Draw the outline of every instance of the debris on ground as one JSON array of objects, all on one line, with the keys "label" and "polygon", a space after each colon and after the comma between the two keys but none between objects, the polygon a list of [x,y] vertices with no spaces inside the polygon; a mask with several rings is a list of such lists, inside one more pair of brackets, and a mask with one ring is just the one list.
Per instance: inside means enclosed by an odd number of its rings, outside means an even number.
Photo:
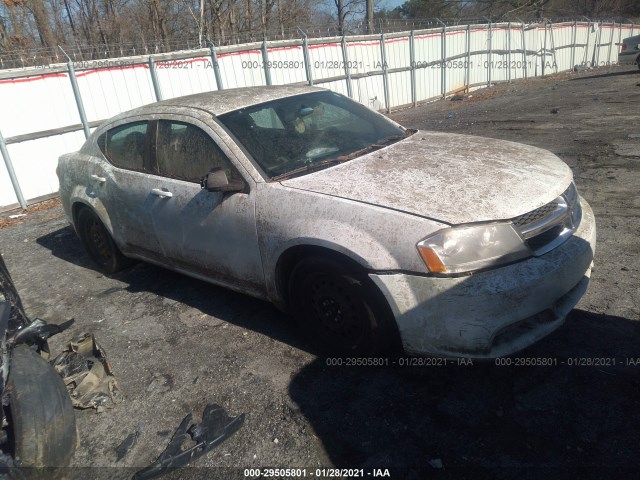
[{"label": "debris on ground", "polygon": [[[145,480],[157,477],[164,474],[173,469],[185,466],[190,462],[202,456],[226,440],[242,426],[245,418],[244,414],[234,417],[229,417],[226,412],[220,405],[208,404],[203,411],[202,423],[191,425],[192,414],[188,414],[182,421],[165,450],[154,463],[139,471],[133,476],[133,480]],[[183,450],[183,444],[190,439],[197,444]]]},{"label": "debris on ground", "polygon": [[59,325],[55,324],[49,324],[42,319],[36,318],[27,326],[18,330],[10,340],[10,342],[16,345],[20,344],[35,345],[43,357],[48,360],[49,356],[47,341],[50,337],[62,332],[70,327],[74,322],[73,318]]},{"label": "debris on ground", "polygon": [[[55,208],[59,208],[62,204],[58,196],[53,198],[29,205],[26,210],[19,208],[0,213],[0,229],[22,223],[28,219],[38,218],[40,216],[46,217],[47,214],[41,212],[46,212]],[[57,212],[56,217],[60,215]],[[41,214],[39,215],[32,215],[34,214]]]},{"label": "debris on ground", "polygon": [[141,432],[137,430],[126,437],[115,449],[116,453],[116,462],[122,460],[133,448],[136,444]]},{"label": "debris on ground", "polygon": [[92,334],[84,333],[70,342],[63,352],[53,360],[53,365],[58,374],[62,377],[70,395],[74,407],[82,409],[94,408],[100,413],[106,408],[111,408],[124,400],[116,379],[108,362],[104,351],[99,345]]}]

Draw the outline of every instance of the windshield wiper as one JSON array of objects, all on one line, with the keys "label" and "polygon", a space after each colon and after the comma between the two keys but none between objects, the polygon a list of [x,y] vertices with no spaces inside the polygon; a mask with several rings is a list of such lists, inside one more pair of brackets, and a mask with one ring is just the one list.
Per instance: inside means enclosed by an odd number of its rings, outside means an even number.
[{"label": "windshield wiper", "polygon": [[407,133],[403,135],[393,135],[385,138],[375,143],[346,155],[340,156],[339,157],[305,165],[284,173],[271,177],[271,180],[276,181],[305,172],[318,170],[323,167],[327,167],[348,161],[364,154],[384,147],[395,142],[404,139],[416,132],[414,130],[407,130]]},{"label": "windshield wiper", "polygon": [[367,146],[361,149],[355,151],[349,154],[344,156],[338,157],[339,160],[344,161],[350,160],[357,157],[362,155],[382,148],[398,141],[405,138],[410,135],[392,135],[381,140],[373,144]]},{"label": "windshield wiper", "polygon": [[308,164],[278,175],[271,177],[271,180],[276,181],[298,174],[321,169],[323,167],[328,167],[337,164],[341,163],[345,160],[340,159],[344,157],[340,157],[317,162]]}]

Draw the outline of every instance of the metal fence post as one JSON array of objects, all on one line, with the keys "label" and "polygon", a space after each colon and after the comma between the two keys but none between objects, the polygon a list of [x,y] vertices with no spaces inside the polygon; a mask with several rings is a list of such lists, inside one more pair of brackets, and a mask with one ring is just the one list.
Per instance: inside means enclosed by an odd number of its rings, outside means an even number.
[{"label": "metal fence post", "polygon": [[527,55],[526,40],[526,36],[524,26],[524,22],[522,22],[521,25],[522,38],[523,58],[524,74],[524,78],[527,79],[528,77]]},{"label": "metal fence post", "polygon": [[303,51],[303,62],[304,60],[306,78],[309,85],[313,85],[313,81],[312,68],[309,55],[308,42],[306,34],[303,37],[303,45],[302,43]]},{"label": "metal fence post", "polygon": [[602,37],[602,25],[599,25],[598,32],[596,36],[597,40],[594,46],[594,51],[595,65],[597,68],[600,64],[599,58],[600,56],[600,49]]},{"label": "metal fence post", "polygon": [[570,67],[573,69],[575,66],[575,54],[577,38],[577,21],[574,20],[574,22],[572,30],[572,44],[571,59],[571,63]]},{"label": "metal fence post", "polygon": [[410,67],[411,98],[414,108],[417,104],[416,78],[415,63],[415,43],[414,32],[415,31],[411,30],[409,38]]},{"label": "metal fence post", "polygon": [[611,53],[613,44],[613,40],[615,27],[615,21],[613,21],[612,26],[610,38],[609,49],[608,48],[607,64],[610,65],[611,63]]},{"label": "metal fence post", "polygon": [[588,25],[587,36],[587,40],[586,44],[585,51],[583,58],[583,66],[587,66],[588,49],[589,49],[590,40],[591,34],[590,36],[591,30],[591,23],[589,20]]},{"label": "metal fence post", "polygon": [[341,41],[341,47],[344,65],[343,66],[345,74],[345,78],[348,96],[353,99],[353,94],[351,77],[350,70],[349,60],[346,42],[346,38],[343,34]]},{"label": "metal fence post", "polygon": [[553,24],[550,24],[549,29],[550,32],[551,46],[553,54],[554,67],[555,73],[558,73],[558,67],[556,51],[556,47],[554,34],[553,29]]},{"label": "metal fence post", "polygon": [[543,46],[542,67],[542,77],[546,76],[545,75],[545,67],[547,52],[546,45],[547,47],[547,24],[545,20],[544,27],[544,42]]},{"label": "metal fence post", "polygon": [[468,24],[466,31],[466,58],[467,60],[465,76],[466,84],[466,88],[467,94],[470,90],[470,82],[471,60],[471,37],[470,24]]},{"label": "metal fence post", "polygon": [[439,19],[436,20],[443,25],[441,36],[441,62],[440,66],[441,70],[441,92],[442,98],[446,98],[447,89],[446,80],[447,82],[446,73],[446,24]]},{"label": "metal fence post", "polygon": [[510,84],[511,80],[511,51],[512,47],[511,40],[511,22],[508,22],[508,67],[509,65],[508,72],[508,81]]},{"label": "metal fence post", "polygon": [[156,70],[155,63],[152,57],[150,55],[148,62],[149,69],[153,87],[156,99],[156,101],[162,101],[162,95],[159,83],[157,76],[157,72]]},{"label": "metal fence post", "polygon": [[216,83],[217,89],[219,91],[224,89],[222,78],[215,48],[213,44],[210,47],[210,54],[212,62],[212,66]]},{"label": "metal fence post", "polygon": [[383,71],[383,87],[384,91],[385,105],[387,113],[391,112],[390,111],[389,95],[388,74],[388,67],[386,57],[384,34],[383,32],[380,37],[381,55]]},{"label": "metal fence post", "polygon": [[492,74],[493,67],[492,60],[493,53],[492,50],[492,26],[491,21],[489,21],[488,30],[488,44],[489,42],[488,49],[488,86],[491,86]]},{"label": "metal fence post", "polygon": [[15,193],[19,203],[22,209],[26,209],[27,205],[19,184],[9,153],[7,149],[6,143],[3,136],[0,131],[0,152],[4,160],[6,167],[8,173]]},{"label": "metal fence post", "polygon": [[265,78],[266,85],[272,85],[272,82],[270,72],[268,55],[267,46],[267,42],[265,39],[262,44],[262,50],[261,48],[262,53],[263,67]]},{"label": "metal fence post", "polygon": [[618,36],[618,40],[617,45],[619,46],[622,42],[622,22],[619,26],[618,31],[619,35]]},{"label": "metal fence post", "polygon": [[90,136],[90,130],[87,119],[82,99],[75,75],[75,71],[71,59],[67,64],[69,76],[73,91],[77,107],[83,128],[86,139]]}]

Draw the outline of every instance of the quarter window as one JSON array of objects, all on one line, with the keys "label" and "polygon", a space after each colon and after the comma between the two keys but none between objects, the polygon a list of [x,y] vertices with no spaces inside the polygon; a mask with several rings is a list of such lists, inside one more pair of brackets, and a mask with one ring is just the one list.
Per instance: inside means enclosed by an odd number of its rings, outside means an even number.
[{"label": "quarter window", "polygon": [[226,171],[228,179],[241,178],[224,153],[211,137],[205,132],[192,124],[174,121],[162,120],[158,122],[156,154],[158,173],[165,176],[198,183],[212,168],[219,167]]},{"label": "quarter window", "polygon": [[140,171],[144,171],[145,143],[146,135],[148,127],[148,121],[129,123],[112,129],[99,137],[98,142],[99,147],[107,159],[115,166],[121,168]]}]

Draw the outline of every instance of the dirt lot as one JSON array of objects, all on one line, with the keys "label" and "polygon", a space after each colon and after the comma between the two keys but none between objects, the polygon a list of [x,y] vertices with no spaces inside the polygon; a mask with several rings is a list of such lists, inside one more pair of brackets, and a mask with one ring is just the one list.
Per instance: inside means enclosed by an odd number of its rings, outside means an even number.
[{"label": "dirt lot", "polygon": [[[231,439],[195,463],[193,467],[174,478],[244,478],[242,468],[334,466],[356,468],[390,468],[393,479],[417,479],[432,476],[454,478],[524,478],[629,477],[640,472],[640,197],[637,190],[640,183],[640,74],[633,67],[616,67],[514,83],[474,92],[470,100],[438,102],[391,115],[406,126],[488,136],[531,144],[551,150],[572,166],[580,193],[592,204],[598,223],[598,245],[590,289],[561,329],[517,357],[555,359],[556,366],[496,366],[493,362],[464,366],[409,368],[333,368],[306,351],[290,322],[271,305],[142,263],[110,279],[97,272],[57,206],[28,214],[25,220],[0,228],[0,248],[30,314],[58,323],[73,317],[77,324],[50,342],[54,353],[79,332],[92,331],[108,354],[127,400],[107,412],[77,411],[80,441],[74,464],[80,467],[120,467],[78,470],[80,479],[105,475],[125,478],[160,455],[183,416],[192,411],[198,420],[206,403],[219,403],[232,415],[246,413],[245,425]],[[115,447],[136,430],[141,433],[137,443],[124,459],[116,463]],[[588,366],[569,366],[581,359],[615,359]]]}]

